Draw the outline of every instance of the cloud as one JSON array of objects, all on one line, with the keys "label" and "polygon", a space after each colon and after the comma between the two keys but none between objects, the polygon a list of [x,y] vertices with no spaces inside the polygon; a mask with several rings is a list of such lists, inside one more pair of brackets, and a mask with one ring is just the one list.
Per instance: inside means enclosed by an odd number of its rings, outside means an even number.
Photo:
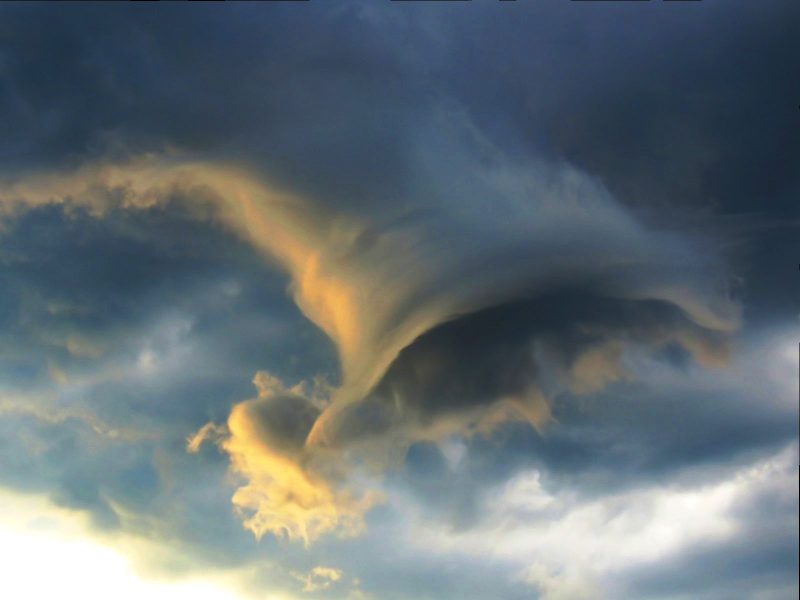
[{"label": "cloud", "polygon": [[230,458],[232,471],[247,481],[238,489],[231,500],[244,519],[244,525],[259,538],[266,533],[303,540],[307,546],[310,541],[335,530],[345,535],[356,535],[363,527],[362,515],[375,502],[374,493],[358,498],[334,488],[328,480],[306,463],[314,458],[305,451],[305,440],[321,410],[302,394],[302,388],[285,389],[280,379],[260,371],[253,381],[258,390],[258,397],[235,405],[228,418],[226,430],[207,424],[188,442],[188,449],[195,452],[206,438],[215,438],[220,447]]},{"label": "cloud", "polygon": [[[73,510],[87,512],[99,527],[151,538],[165,536],[180,546],[182,569],[200,564],[226,566],[251,560],[253,552],[267,562],[229,507],[234,487],[226,473],[226,459],[212,451],[186,457],[183,439],[210,419],[224,420],[233,401],[248,394],[253,373],[265,363],[286,378],[309,377],[335,363],[335,355],[323,335],[301,316],[285,293],[285,280],[267,267],[257,253],[230,235],[163,206],[137,211],[111,211],[97,220],[78,207],[68,214],[59,206],[43,206],[15,215],[0,238],[4,305],[0,338],[0,410],[3,436],[2,486],[44,495]],[[102,343],[106,352],[98,356],[74,355],[62,343],[70,334]],[[261,544],[264,553],[270,553],[270,544]]]},{"label": "cloud", "polygon": [[[380,598],[529,598],[534,594],[580,594],[592,577],[547,560],[509,566],[479,554],[434,557],[386,529],[398,511],[393,493],[450,532],[483,531],[484,491],[523,481],[518,496],[599,509],[612,490],[627,502],[650,503],[657,490],[699,489],[692,477],[721,480],[796,436],[794,372],[768,346],[749,348],[762,329],[795,322],[794,271],[798,144],[785,126],[796,114],[796,4],[772,0],[757,5],[700,3],[682,10],[655,1],[639,11],[600,5],[573,10],[546,3],[436,3],[407,10],[398,3],[318,3],[311,13],[298,5],[186,10],[176,5],[152,9],[2,7],[0,106],[5,134],[0,142],[0,381],[4,484],[47,492],[63,504],[89,511],[101,526],[184,541],[201,565],[257,562],[273,555],[298,574],[321,564],[363,575],[363,589]],[[797,549],[775,523],[758,530],[758,510],[733,519],[759,543],[750,551],[743,536],[678,549],[659,564],[620,573],[632,596],[728,598],[759,591],[794,592],[782,558]],[[298,588],[291,575],[276,568],[263,585]],[[746,365],[769,362],[782,391],[772,390],[772,375]],[[359,501],[379,489],[388,503]],[[262,537],[257,546],[237,518]],[[360,531],[359,541],[330,534]],[[306,543],[284,545],[272,533]],[[784,355],[797,342],[780,338]],[[735,334],[743,309],[746,329]]]},{"label": "cloud", "polygon": [[321,566],[316,566],[306,574],[297,573],[293,575],[303,584],[302,592],[314,592],[328,589],[342,578],[342,570],[333,568]]},{"label": "cloud", "polygon": [[[691,482],[675,483],[666,488],[657,483],[626,492],[614,493],[587,499],[566,490],[558,492],[549,491],[536,470],[522,472],[487,495],[482,524],[468,531],[452,532],[409,515],[416,526],[407,534],[416,548],[433,555],[460,553],[506,562],[510,568],[517,568],[519,577],[549,598],[617,597],[621,595],[650,596],[655,590],[644,591],[644,580],[681,576],[683,566],[671,566],[671,561],[701,547],[715,554],[753,538],[753,522],[746,512],[776,501],[781,507],[769,518],[770,526],[792,526],[791,506],[796,502],[796,475],[797,447],[793,442],[776,453],[759,459],[731,473],[715,475]],[[767,545],[781,541],[767,537],[761,540]]]},{"label": "cloud", "polygon": [[[512,161],[480,134],[463,114],[437,111],[416,138],[421,202],[393,206],[375,202],[357,215],[274,189],[256,176],[231,166],[148,158],[126,164],[90,164],[72,173],[31,176],[6,183],[0,191],[0,205],[10,220],[21,211],[52,204],[84,209],[99,219],[113,210],[140,211],[175,202],[194,218],[220,226],[246,241],[290,276],[289,290],[299,309],[335,343],[341,367],[341,383],[317,414],[310,405],[285,399],[238,404],[227,421],[232,436],[225,442],[235,470],[250,479],[234,498],[235,505],[255,512],[245,521],[256,533],[286,531],[307,541],[336,527],[335,496],[312,471],[336,471],[323,463],[355,441],[378,431],[384,439],[367,453],[400,456],[414,441],[443,438],[464,430],[489,431],[503,421],[519,419],[541,427],[549,418],[548,398],[562,383],[576,390],[591,391],[625,376],[617,362],[623,345],[681,345],[705,363],[724,355],[724,336],[738,325],[738,306],[729,296],[723,265],[716,256],[700,254],[690,240],[668,232],[652,232],[643,227],[593,179],[563,164]],[[259,494],[258,489],[280,480],[278,489],[300,485],[313,500],[285,503],[274,490]],[[305,505],[322,509],[303,524],[300,516]],[[281,522],[274,521],[278,505],[295,507]],[[289,437],[276,436],[270,421],[292,429]],[[343,500],[343,514],[353,515],[350,500]]]}]

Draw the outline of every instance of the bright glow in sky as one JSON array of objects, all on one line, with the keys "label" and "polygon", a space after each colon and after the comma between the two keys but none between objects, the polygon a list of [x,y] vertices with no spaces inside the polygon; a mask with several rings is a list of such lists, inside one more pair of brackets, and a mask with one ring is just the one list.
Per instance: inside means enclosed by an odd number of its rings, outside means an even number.
[{"label": "bright glow in sky", "polygon": [[226,588],[221,582],[195,577],[183,581],[169,582],[150,579],[137,572],[130,560],[119,551],[90,535],[78,515],[51,506],[40,498],[14,495],[3,492],[0,497],[3,510],[0,519],[0,560],[3,566],[3,596],[17,600],[37,600],[60,597],[80,597],[86,600],[105,600],[112,597],[122,600],[171,600],[189,598],[193,600],[241,600],[245,597]]}]

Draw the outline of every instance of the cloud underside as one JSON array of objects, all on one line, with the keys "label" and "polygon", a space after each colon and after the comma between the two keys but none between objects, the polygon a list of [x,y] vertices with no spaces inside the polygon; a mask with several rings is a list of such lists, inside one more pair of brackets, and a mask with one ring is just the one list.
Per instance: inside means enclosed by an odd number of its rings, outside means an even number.
[{"label": "cloud underside", "polygon": [[[288,386],[264,371],[254,377],[258,395],[234,406],[225,425],[209,424],[190,440],[190,450],[212,437],[229,456],[231,469],[244,480],[232,499],[248,527],[258,536],[269,533],[310,542],[326,533],[356,534],[363,529],[363,513],[380,500],[377,494],[353,483],[355,471],[374,474],[397,462],[415,441],[442,441],[450,436],[489,433],[501,423],[519,419],[541,429],[550,419],[549,400],[563,391],[578,394],[594,392],[615,381],[630,378],[621,358],[628,351],[682,350],[705,366],[724,362],[726,335],[736,328],[739,316],[716,257],[679,235],[646,230],[597,183],[571,167],[541,163],[519,165],[500,160],[487,167],[468,152],[456,148],[453,161],[467,185],[435,188],[420,204],[378,205],[356,214],[278,190],[251,173],[222,164],[179,162],[162,157],[119,164],[92,164],[72,173],[31,176],[1,185],[0,208],[6,220],[34,207],[55,204],[101,218],[112,209],[140,210],[170,204],[249,243],[289,277],[289,291],[302,313],[328,336],[337,349],[341,369],[339,386],[327,393],[313,393],[308,385]],[[448,120],[442,128],[459,128]]]}]

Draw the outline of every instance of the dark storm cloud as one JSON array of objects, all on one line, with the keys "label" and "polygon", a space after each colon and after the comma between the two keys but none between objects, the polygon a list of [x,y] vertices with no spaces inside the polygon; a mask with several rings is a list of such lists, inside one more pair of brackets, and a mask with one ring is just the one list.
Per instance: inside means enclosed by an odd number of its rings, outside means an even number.
[{"label": "dark storm cloud", "polygon": [[[388,487],[411,488],[435,512],[464,530],[481,525],[482,492],[524,469],[538,468],[548,486],[587,498],[688,477],[696,467],[724,471],[783,445],[796,434],[794,411],[750,389],[738,391],[697,381],[691,355],[709,363],[733,322],[726,286],[731,273],[741,276],[746,340],[756,321],[784,328],[796,316],[798,185],[799,11],[792,2],[732,3],[423,3],[313,2],[187,7],[4,5],[0,10],[0,172],[5,180],[152,155],[167,165],[174,157],[234,162],[323,207],[361,216],[368,225],[341,229],[354,239],[338,246],[310,227],[310,249],[327,259],[322,272],[364,294],[349,315],[370,332],[370,309],[410,288],[406,303],[375,329],[380,340],[405,327],[420,307],[441,297],[461,299],[409,334],[366,401],[353,403],[333,429],[342,447],[380,436],[406,456],[407,471],[391,474]],[[269,236],[237,238],[164,200],[147,211],[110,210],[99,218],[71,205],[40,207],[5,222],[0,243],[0,373],[13,404],[29,405],[34,415],[3,414],[3,481],[18,488],[47,491],[63,505],[87,509],[102,526],[120,526],[117,505],[175,524],[170,533],[228,565],[253,553],[230,513],[223,461],[209,449],[184,457],[183,440],[207,421],[222,422],[232,402],[252,395],[248,381],[262,368],[288,382],[257,375],[258,397],[240,404],[229,427],[254,425],[249,441],[312,465],[321,458],[301,446],[325,402],[296,383],[321,372],[339,382],[331,344],[290,305],[282,278],[240,239],[274,249]],[[739,590],[780,589],[792,574],[779,554],[796,548],[796,541],[772,533],[787,517],[783,508],[769,527],[756,524],[755,511],[741,516],[758,547],[708,545],[651,571],[627,574],[637,595],[657,597],[668,590],[717,595],[737,569]],[[531,592],[501,567],[451,559],[421,563],[413,550],[343,552],[340,542],[321,542],[320,555],[356,574],[365,563],[364,588],[380,597],[530,597]],[[538,432],[514,423],[457,441],[466,447],[459,472],[439,435],[419,431],[455,421],[533,387],[551,398],[536,400],[538,426],[551,411],[555,422]],[[672,374],[665,381],[625,363],[632,349],[650,345]],[[126,427],[163,436],[155,441],[108,441],[109,429]],[[659,289],[656,299],[632,299],[619,291],[649,282]],[[326,485],[315,480],[309,495],[354,511],[351,498],[330,502]],[[42,418],[55,397],[63,420],[57,425]],[[430,275],[425,285],[403,287],[419,269]],[[609,267],[633,256],[642,267],[631,271]],[[367,343],[355,355],[376,358],[376,343]],[[287,563],[300,564],[302,552],[284,548]],[[311,303],[288,272],[307,315]],[[379,547],[386,539],[368,532],[365,544]],[[245,449],[231,456],[274,459]],[[172,488],[158,469],[171,463]],[[381,508],[367,524],[381,531]],[[512,208],[521,197],[530,214]],[[676,385],[684,372],[694,385]],[[121,364],[130,370],[106,379]]]},{"label": "dark storm cloud", "polygon": [[[731,239],[750,314],[766,320],[777,311],[789,315],[798,282],[786,275],[797,252],[795,226],[777,225],[776,218],[797,219],[798,183],[794,167],[800,160],[797,120],[798,16],[794,3],[773,1],[760,4],[703,2],[689,8],[657,3],[639,7],[542,4],[435,6],[412,9],[355,2],[313,6],[233,7],[220,19],[218,8],[60,7],[44,11],[22,5],[4,6],[2,77],[4,171],[167,149],[246,161],[293,188],[348,206],[400,204],[421,191],[408,138],[432,108],[444,101],[465,109],[493,142],[513,154],[539,152],[566,159],[601,179],[619,199],[649,213],[654,205],[662,209],[649,216]],[[723,224],[709,217],[709,207],[738,219]]]},{"label": "dark storm cloud", "polygon": [[[518,151],[526,147],[560,156],[601,177],[615,195],[636,205],[716,205],[726,212],[792,214],[798,185],[793,170],[800,148],[790,123],[796,122],[797,8],[790,2],[771,1],[757,5],[706,2],[698,6],[592,7],[522,2],[500,9],[490,3],[471,6],[379,7],[358,1],[314,6],[233,6],[221,19],[218,7],[59,7],[44,11],[22,5],[4,6],[3,57],[5,169],[46,162],[79,161],[115,150],[142,152],[172,146],[192,152],[236,155],[303,189],[360,202],[372,202],[376,193],[398,202],[408,191],[407,127],[443,98],[463,105],[494,142]],[[355,181],[346,174],[355,166],[362,175]]]},{"label": "dark storm cloud", "polygon": [[800,85],[795,74],[800,67],[800,12],[795,3],[777,0],[756,4],[745,2],[702,2],[691,8],[659,3],[633,8],[623,5],[575,6],[552,12],[531,3],[484,18],[455,19],[453,25],[457,45],[446,82],[472,111],[479,125],[521,146],[558,155],[601,179],[617,198],[646,214],[659,206],[655,219],[676,219],[682,228],[701,228],[727,238],[743,280],[748,316],[768,321],[779,311],[784,317],[795,313],[800,282],[789,275],[796,267],[800,188],[796,166],[800,162],[799,109]]},{"label": "dark storm cloud", "polygon": [[[347,199],[367,200],[376,191],[399,194],[403,177],[403,122],[412,118],[425,92],[407,78],[406,60],[395,55],[380,32],[363,20],[353,4],[306,6],[234,6],[220,19],[216,8],[159,7],[154,11],[86,6],[40,11],[23,6],[5,7],[3,75],[7,138],[3,169],[67,162],[73,165],[97,156],[137,154],[169,148],[196,153],[245,159],[279,179],[289,179],[297,188]],[[348,175],[356,164],[362,175],[357,180]]]},{"label": "dark storm cloud", "polygon": [[[793,75],[799,59],[795,40],[797,8],[790,2],[771,1],[759,4],[706,2],[695,7],[563,7],[552,4],[518,3],[500,10],[488,3],[462,7],[378,8],[359,2],[314,6],[238,6],[222,12],[216,7],[58,7],[45,11],[22,5],[5,6],[2,35],[5,123],[12,129],[4,162],[77,159],[109,150],[97,136],[114,134],[122,145],[144,136],[140,150],[160,149],[158,143],[214,152],[226,145],[240,152],[266,152],[270,169],[301,163],[312,163],[316,174],[322,158],[335,161],[315,177],[335,179],[336,150],[346,150],[344,158],[386,175],[403,172],[402,143],[404,123],[445,93],[465,104],[483,129],[511,139],[517,129],[525,142],[544,147],[603,177],[613,192],[630,201],[720,202],[729,209],[787,202],[797,183],[791,169],[799,147],[787,124],[796,112],[797,83]],[[625,185],[642,189],[628,193]]]},{"label": "dark storm cloud", "polygon": [[635,373],[635,379],[615,381],[607,389],[579,397],[567,390],[557,393],[552,403],[553,424],[538,431],[513,423],[486,435],[457,439],[456,465],[448,455],[447,445],[419,441],[411,445],[405,457],[406,470],[391,477],[391,484],[414,490],[429,513],[450,523],[457,530],[473,527],[482,519],[481,501],[487,487],[499,485],[521,470],[539,469],[549,490],[573,493],[588,500],[667,481],[675,483],[701,481],[711,473],[724,473],[775,452],[798,437],[798,429],[791,385],[791,337],[778,337],[749,341],[735,352],[729,369],[706,372],[693,365],[664,363],[655,352],[645,370],[636,367],[636,354],[621,358],[621,363]]},{"label": "dark storm cloud", "polygon": [[[16,179],[6,186],[0,199],[12,217],[20,210],[53,203],[103,219],[120,210],[145,211],[178,202],[196,218],[212,221],[248,241],[289,273],[295,303],[336,344],[341,364],[341,384],[310,428],[301,453],[289,463],[277,457],[271,440],[258,435],[260,418],[239,405],[228,418],[228,436],[219,441],[247,482],[233,498],[237,507],[253,513],[244,522],[257,534],[288,531],[306,542],[351,520],[373,502],[349,491],[331,490],[327,478],[340,459],[327,450],[345,451],[367,427],[357,423],[357,437],[348,432],[347,420],[373,408],[364,398],[382,378],[400,352],[426,331],[459,316],[526,298],[544,298],[562,286],[576,285],[578,298],[558,297],[550,301],[566,308],[548,316],[567,330],[575,326],[575,348],[546,339],[564,336],[564,331],[547,331],[536,367],[524,357],[530,340],[502,339],[530,327],[534,339],[542,321],[527,322],[525,308],[494,319],[517,319],[518,328],[494,331],[494,324],[462,317],[457,322],[473,345],[486,335],[488,351],[471,355],[472,368],[481,361],[498,372],[473,391],[475,379],[463,389],[443,390],[434,380],[429,391],[392,380],[388,394],[405,396],[399,405],[423,406],[430,414],[419,421],[411,409],[394,421],[381,440],[375,458],[420,439],[437,439],[471,427],[484,432],[509,419],[522,419],[540,427],[548,418],[548,399],[561,379],[578,393],[594,390],[624,376],[616,362],[625,345],[674,343],[687,348],[700,363],[718,361],[725,337],[737,325],[738,307],[729,295],[726,272],[711,246],[675,233],[647,231],[595,182],[565,165],[510,161],[460,115],[430,117],[435,133],[418,131],[414,135],[420,191],[427,191],[409,213],[375,204],[366,215],[331,215],[329,207],[276,192],[269,184],[239,170],[208,164],[146,160],[119,165],[91,165],[76,172]],[[146,350],[137,359],[145,374],[158,373],[159,356]],[[438,411],[441,402],[464,402],[470,411]],[[432,353],[447,357],[452,341],[444,336]],[[443,381],[456,375],[452,365],[433,377]],[[553,384],[537,381],[539,373],[525,373],[526,368],[547,373]],[[551,311],[546,303],[527,307],[528,313]],[[665,305],[667,312],[647,314],[652,303]],[[400,364],[401,381],[415,373]],[[422,368],[435,367],[428,351]],[[582,316],[586,306],[594,307],[596,313]],[[181,337],[179,320],[171,330]],[[473,398],[454,398],[467,390]]]},{"label": "dark storm cloud", "polygon": [[[595,391],[608,383],[629,377],[619,362],[624,344],[679,348],[682,340],[699,355],[701,361],[710,360],[722,338],[719,333],[700,327],[674,306],[659,301],[641,302],[603,297],[590,290],[567,289],[537,298],[490,309],[446,323],[425,334],[400,353],[369,400],[346,416],[337,433],[346,439],[385,434],[395,425],[426,428],[437,421],[492,404],[499,398],[523,398],[533,387],[549,398],[565,386],[580,392]],[[540,423],[546,422],[546,412],[540,416]]]},{"label": "dark storm cloud", "polygon": [[791,199],[798,189],[794,166],[800,147],[792,125],[797,123],[798,82],[794,76],[800,57],[796,42],[799,12],[793,2],[769,1],[761,4],[708,2],[689,8],[666,5],[562,7],[524,3],[502,12],[483,5],[454,19],[446,31],[453,44],[444,82],[473,109],[479,124],[509,137],[517,129],[526,143],[556,154],[601,177],[615,195],[630,203],[713,206],[727,212],[769,212],[775,214],[797,214]]}]

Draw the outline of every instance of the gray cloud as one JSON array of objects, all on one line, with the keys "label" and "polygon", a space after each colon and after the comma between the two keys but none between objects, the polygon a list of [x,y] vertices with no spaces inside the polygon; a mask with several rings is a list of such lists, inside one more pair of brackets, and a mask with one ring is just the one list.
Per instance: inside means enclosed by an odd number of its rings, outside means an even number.
[{"label": "gray cloud", "polygon": [[[796,438],[796,413],[754,365],[776,357],[757,343],[795,322],[798,145],[788,126],[797,115],[798,15],[793,2],[645,3],[640,8],[530,2],[409,6],[356,2],[214,8],[86,6],[48,9],[19,4],[0,7],[0,210],[0,386],[4,485],[49,494],[56,502],[90,512],[98,525],[175,539],[200,560],[232,565],[280,557],[280,566],[257,575],[289,591],[303,584],[288,572],[309,573],[320,564],[344,569],[342,583],[316,592],[322,597],[345,597],[357,573],[363,590],[380,598],[529,597],[536,592],[508,567],[481,556],[427,555],[410,542],[387,544],[412,522],[395,500],[465,535],[484,526],[486,492],[536,468],[547,493],[601,502],[610,495],[722,479]],[[784,557],[798,546],[779,531],[790,519],[791,497],[761,522],[768,494],[740,511],[741,536],[682,550],[659,565],[623,573],[636,597],[715,597],[792,592],[791,569]],[[245,520],[259,514],[260,488],[273,472],[256,464],[287,459],[290,489],[308,487],[321,529],[311,552],[266,537],[256,546],[229,508],[236,489]],[[206,432],[227,454],[203,446],[186,456],[185,439],[211,421]],[[341,510],[355,539],[325,538],[338,524],[330,510]],[[259,209],[241,216],[240,191],[259,196]],[[536,572],[539,593],[546,596],[549,572]],[[699,370],[719,363],[730,348],[728,370]],[[300,259],[279,237],[299,240]],[[295,532],[291,519],[268,531]],[[389,465],[381,482],[368,467]],[[385,498],[360,502],[373,487]],[[733,335],[742,308],[744,332]]]}]

